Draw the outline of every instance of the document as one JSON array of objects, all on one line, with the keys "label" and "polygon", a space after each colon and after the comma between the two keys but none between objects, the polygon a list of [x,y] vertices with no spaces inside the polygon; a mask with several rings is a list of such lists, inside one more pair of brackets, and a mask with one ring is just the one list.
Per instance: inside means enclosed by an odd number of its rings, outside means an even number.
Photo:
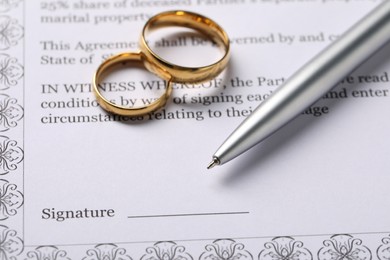
[{"label": "document", "polygon": [[[293,73],[381,2],[376,0],[70,0],[14,0],[0,2],[1,39],[0,44],[0,152],[1,196],[0,205],[0,259],[202,259],[267,259],[331,260],[336,259],[389,259],[390,255],[390,156],[390,45],[385,46],[327,94],[287,125],[263,142],[227,164],[207,170],[207,165],[216,149],[247,116]],[[123,52],[137,51],[142,28],[150,17],[166,10],[189,10],[211,18],[224,28],[231,41],[231,59],[227,68],[216,78],[200,84],[174,84],[172,95],[164,108],[146,115],[133,118],[109,114],[98,105],[92,89],[92,77],[99,65],[110,56]],[[182,28],[165,28],[152,33],[149,44],[164,58],[179,65],[196,66],[208,64],[223,54],[217,46],[197,33],[176,33]],[[146,105],[160,95],[166,86],[163,80],[141,67],[128,65],[113,72],[99,86],[108,97],[119,105],[132,106]]]}]

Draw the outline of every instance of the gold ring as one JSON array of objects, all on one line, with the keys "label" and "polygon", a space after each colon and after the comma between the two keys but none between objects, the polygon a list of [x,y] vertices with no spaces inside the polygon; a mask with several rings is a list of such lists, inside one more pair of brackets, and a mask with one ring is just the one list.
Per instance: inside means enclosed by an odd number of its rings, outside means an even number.
[{"label": "gold ring", "polygon": [[[225,31],[214,21],[204,16],[191,12],[177,10],[179,11],[169,11],[158,14],[149,19],[143,28],[139,43],[141,51],[143,52],[150,64],[147,64],[147,68],[151,71],[161,68],[166,70],[172,77],[172,82],[187,83],[197,83],[210,80],[216,77],[227,66],[230,55],[230,44],[229,39]],[[198,67],[185,67],[170,63],[159,56],[149,47],[145,38],[148,33],[154,30],[164,27],[170,27],[172,26],[179,26],[193,29],[204,35],[217,44],[223,47],[224,51],[223,57],[215,63],[209,65]]]},{"label": "gold ring", "polygon": [[98,86],[103,75],[107,74],[109,68],[113,68],[116,64],[117,65],[121,63],[132,62],[136,62],[140,63],[146,68],[147,62],[142,52],[126,52],[111,57],[104,61],[98,68],[93,77],[93,88],[97,101],[103,109],[109,112],[120,115],[127,116],[137,116],[146,114],[154,111],[164,106],[169,98],[172,91],[172,82],[169,78],[169,75],[165,71],[157,69],[153,71],[159,76],[167,80],[165,91],[160,97],[149,105],[133,108],[126,107],[115,104],[110,101],[103,96],[100,91]]}]

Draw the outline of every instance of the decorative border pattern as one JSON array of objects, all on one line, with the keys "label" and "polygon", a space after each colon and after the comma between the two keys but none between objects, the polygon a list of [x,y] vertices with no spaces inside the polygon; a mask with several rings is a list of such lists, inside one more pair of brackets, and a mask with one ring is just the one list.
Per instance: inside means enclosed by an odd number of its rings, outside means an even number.
[{"label": "decorative border pattern", "polygon": [[18,145],[18,143],[14,140],[10,140],[8,137],[0,135],[0,175],[5,175],[12,171],[15,171],[23,159],[24,158],[23,151]]},{"label": "decorative border pattern", "polygon": [[346,259],[359,260],[357,259],[371,260],[372,256],[371,251],[367,247],[362,244],[362,240],[355,238],[350,235],[333,235],[330,239],[323,242],[324,246],[319,250],[318,255],[318,259],[321,260]]},{"label": "decorative border pattern", "polygon": [[14,8],[18,7],[19,3],[23,0],[3,0],[2,2],[1,0],[0,7],[0,13],[1,13],[7,12]]},{"label": "decorative border pattern", "polygon": [[8,228],[7,226],[1,225],[0,226],[0,259],[17,259],[17,255],[18,256],[22,253],[23,249],[23,243],[22,239],[18,236],[16,231]]},{"label": "decorative border pattern", "polygon": [[306,248],[304,246],[303,242],[298,241],[291,237],[276,237],[270,242],[265,243],[264,248],[260,253],[258,259],[261,260],[297,260],[295,259],[304,260],[312,260],[313,257],[310,251]]},{"label": "decorative border pattern", "polygon": [[17,126],[19,121],[23,118],[24,114],[24,112],[22,106],[18,104],[18,103],[17,99],[11,97],[5,94],[0,94],[0,132],[4,132],[8,130]]},{"label": "decorative border pattern", "polygon": [[382,245],[379,246],[377,250],[377,255],[378,259],[383,260],[389,260],[390,258],[390,234],[389,237],[386,237],[382,239]]},{"label": "decorative border pattern", "polygon": [[107,259],[108,260],[132,260],[132,258],[131,257],[127,255],[126,249],[118,247],[117,245],[113,244],[100,244],[91,249],[87,250],[86,253],[87,256],[82,258],[84,260]]},{"label": "decorative border pattern", "polygon": [[0,16],[0,50],[7,50],[14,46],[16,46],[20,40],[21,40],[24,35],[24,31],[23,27],[19,24],[17,20],[5,15],[1,15],[3,16]]},{"label": "decorative border pattern", "polygon": [[27,259],[44,260],[71,260],[71,258],[67,257],[67,252],[63,250],[61,250],[54,246],[39,246],[41,247],[37,247],[34,251],[30,251],[26,253]]},{"label": "decorative border pattern", "polygon": [[19,63],[17,59],[9,56],[8,54],[0,53],[0,90],[5,90],[9,88],[18,84],[19,80],[23,77],[24,71],[24,70],[23,66]]},{"label": "decorative border pattern", "polygon": [[[59,247],[53,245],[39,246],[34,249],[30,247],[24,248],[25,252],[23,254],[23,242],[14,231],[5,226],[0,226],[0,259],[68,260],[78,259],[87,260],[191,260],[254,260],[253,256],[257,255],[258,260],[312,260],[316,254],[318,260],[370,260],[374,257],[371,252],[376,251],[379,260],[390,260],[390,235],[379,240],[377,245],[372,245],[371,249],[364,243],[362,239],[349,234],[341,234],[328,237],[324,236],[306,236],[302,241],[290,236],[270,238],[249,238],[238,241],[231,239],[219,239],[212,241],[183,241],[179,243],[171,241],[160,241],[148,246],[149,243],[125,243],[120,245],[111,243],[97,245],[93,247],[86,245],[76,245]],[[362,234],[372,242],[377,238],[379,234]],[[304,240],[311,244],[312,249],[305,245]],[[144,253],[140,252],[139,248],[145,248]]]},{"label": "decorative border pattern", "polygon": [[4,0],[0,2],[0,112],[0,174],[2,178],[0,181],[0,259],[12,260],[21,259],[25,249],[23,241],[23,208],[24,202],[23,189],[23,175],[24,145],[23,141],[24,111],[23,107],[24,103],[24,29],[23,25],[24,4],[23,0]]},{"label": "decorative border pattern", "polygon": [[170,241],[166,242],[158,242],[156,243],[151,247],[146,248],[146,254],[141,257],[141,260],[158,260],[162,259],[167,260],[193,260],[192,256],[187,253],[185,247],[183,246],[178,245],[174,242]]},{"label": "decorative border pattern", "polygon": [[24,201],[23,194],[18,190],[17,185],[13,184],[11,184],[7,181],[6,180],[0,179],[0,221],[2,221],[8,219],[8,218],[16,215],[18,211],[18,209],[22,206]]},{"label": "decorative border pattern", "polygon": [[223,259],[230,260],[245,260],[243,259],[249,260],[253,260],[253,255],[243,248],[246,248],[242,243],[238,243],[234,240],[230,239],[219,239],[210,244],[205,246],[206,251],[201,254],[199,258],[201,260],[225,260]]}]

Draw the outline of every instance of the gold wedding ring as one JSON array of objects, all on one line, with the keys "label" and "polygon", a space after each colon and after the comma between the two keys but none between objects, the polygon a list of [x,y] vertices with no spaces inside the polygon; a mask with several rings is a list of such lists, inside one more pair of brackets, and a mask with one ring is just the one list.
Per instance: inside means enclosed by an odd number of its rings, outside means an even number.
[{"label": "gold wedding ring", "polygon": [[[163,69],[170,75],[173,82],[184,83],[197,83],[210,80],[216,77],[226,67],[229,60],[230,52],[230,48],[229,39],[225,31],[214,21],[204,16],[192,12],[184,11],[169,11],[167,12],[159,13],[148,20],[143,29],[139,43],[141,51],[143,52],[149,63],[144,65],[151,71],[159,70]],[[146,39],[148,33],[163,27],[171,27],[174,26],[185,27],[195,30],[208,38],[213,42],[224,48],[224,54],[222,58],[216,62],[209,65],[198,67],[187,67],[173,64],[165,60],[155,53],[149,46]]]},{"label": "gold wedding ring", "polygon": [[[216,23],[212,20],[204,16],[192,12],[184,11],[168,11],[156,15],[149,19],[142,31],[139,43],[140,47],[140,51],[136,52],[125,52],[111,57],[104,61],[98,68],[93,77],[93,88],[97,101],[103,109],[112,113],[125,116],[140,116],[154,111],[164,106],[172,93],[173,82],[184,83],[198,83],[210,80],[216,77],[227,65],[230,55],[230,46],[229,39],[225,31]],[[187,67],[173,64],[165,60],[152,51],[147,42],[146,37],[149,32],[165,27],[171,27],[176,26],[188,28],[195,30],[209,39],[214,43],[222,47],[224,51],[223,57],[216,62],[205,66],[195,67]],[[103,78],[117,65],[126,63],[128,62],[140,63],[147,69],[166,81],[165,91],[160,97],[150,104],[139,107],[125,107],[114,103],[103,96],[100,91],[99,84]]]},{"label": "gold wedding ring", "polygon": [[172,82],[169,75],[164,70],[160,70],[155,67],[154,72],[159,76],[167,80],[165,91],[160,97],[149,105],[132,108],[133,107],[126,107],[115,104],[110,101],[103,96],[100,91],[98,86],[102,78],[108,73],[109,73],[109,69],[113,69],[117,65],[129,62],[140,63],[146,68],[148,62],[147,62],[142,52],[126,52],[111,57],[104,61],[98,68],[94,75],[93,80],[93,89],[98,102],[102,108],[109,112],[120,115],[127,116],[137,116],[146,114],[154,111],[164,106],[166,103],[172,91]]}]

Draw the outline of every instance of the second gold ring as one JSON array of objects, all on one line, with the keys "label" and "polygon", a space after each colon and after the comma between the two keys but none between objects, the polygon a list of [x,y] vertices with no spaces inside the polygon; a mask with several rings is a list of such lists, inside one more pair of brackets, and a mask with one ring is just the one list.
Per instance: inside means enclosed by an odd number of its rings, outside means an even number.
[{"label": "second gold ring", "polygon": [[[197,83],[211,80],[221,73],[228,63],[230,55],[230,46],[229,39],[225,31],[214,21],[204,16],[192,12],[184,11],[167,11],[169,12],[164,12],[150,18],[143,28],[140,40],[140,48],[150,64],[146,66],[151,71],[163,69],[172,76],[171,80],[174,82],[183,83]],[[177,65],[163,59],[152,50],[148,44],[146,37],[151,31],[164,27],[172,27],[170,26],[186,27],[197,31],[208,38],[213,42],[223,47],[224,52],[223,57],[216,62],[205,66],[197,67],[188,67]]]},{"label": "second gold ring", "polygon": [[126,107],[116,104],[112,101],[105,97],[100,91],[99,85],[106,74],[108,74],[116,66],[125,64],[130,62],[133,63],[141,63],[145,67],[147,66],[147,62],[142,52],[127,52],[126,53],[122,53],[113,56],[104,61],[98,68],[94,75],[93,80],[93,88],[97,101],[103,109],[109,112],[120,115],[127,116],[138,116],[146,114],[157,110],[163,107],[166,103],[172,91],[172,83],[169,79],[169,75],[166,75],[164,71],[156,71],[157,75],[163,78],[168,79],[166,84],[165,91],[158,99],[149,104],[138,107]]}]

